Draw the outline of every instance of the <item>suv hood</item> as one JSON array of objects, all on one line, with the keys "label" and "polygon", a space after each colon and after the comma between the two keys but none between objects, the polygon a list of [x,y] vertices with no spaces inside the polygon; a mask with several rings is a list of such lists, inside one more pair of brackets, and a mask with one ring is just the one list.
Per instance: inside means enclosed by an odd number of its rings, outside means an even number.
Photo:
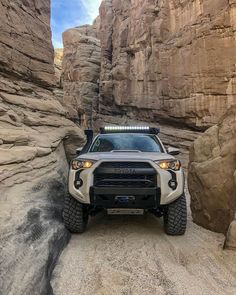
[{"label": "suv hood", "polygon": [[86,159],[98,161],[100,160],[117,161],[125,161],[129,160],[130,161],[135,160],[133,161],[140,160],[148,160],[155,161],[162,160],[175,159],[174,157],[166,153],[152,152],[154,153],[146,152],[129,152],[123,151],[125,152],[120,151],[122,152],[115,152],[95,153],[90,153],[84,154],[78,157],[77,159]]}]

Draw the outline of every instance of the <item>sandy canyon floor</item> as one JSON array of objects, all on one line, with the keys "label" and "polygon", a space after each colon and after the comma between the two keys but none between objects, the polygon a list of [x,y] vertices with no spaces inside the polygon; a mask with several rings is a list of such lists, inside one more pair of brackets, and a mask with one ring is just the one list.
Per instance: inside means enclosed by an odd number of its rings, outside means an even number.
[{"label": "sandy canyon floor", "polygon": [[73,235],[69,244],[62,254],[53,274],[52,283],[55,295],[75,294],[86,295],[96,294],[100,295],[121,294],[133,295],[154,294],[160,294],[223,295],[236,294],[236,253],[222,250],[224,239],[223,235],[210,232],[194,224],[189,213],[188,228],[185,236],[177,237],[171,237],[164,234],[162,220],[151,215],[141,216],[108,216],[102,213],[91,220],[87,232],[82,235]]}]

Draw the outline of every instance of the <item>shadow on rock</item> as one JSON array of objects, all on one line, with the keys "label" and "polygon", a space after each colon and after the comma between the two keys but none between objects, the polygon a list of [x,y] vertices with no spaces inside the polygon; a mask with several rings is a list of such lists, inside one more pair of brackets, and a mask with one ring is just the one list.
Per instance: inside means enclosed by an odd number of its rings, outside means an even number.
[{"label": "shadow on rock", "polygon": [[0,284],[1,294],[12,294],[16,295],[21,294],[53,294],[50,282],[52,273],[58,258],[70,239],[70,234],[64,227],[62,220],[62,211],[66,185],[65,178],[60,181],[56,179],[50,180],[44,178],[35,186],[22,192],[22,187],[18,188],[21,193],[17,196],[17,204],[8,204],[11,206],[10,217],[8,211],[8,218],[5,218],[5,224],[2,224],[0,232],[1,245],[0,250],[0,263],[1,267],[0,274]]}]

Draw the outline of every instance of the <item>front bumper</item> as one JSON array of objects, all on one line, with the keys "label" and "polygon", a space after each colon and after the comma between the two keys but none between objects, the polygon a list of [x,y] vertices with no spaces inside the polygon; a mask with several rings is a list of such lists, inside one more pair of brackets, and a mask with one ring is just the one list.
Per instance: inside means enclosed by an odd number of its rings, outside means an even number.
[{"label": "front bumper", "polygon": [[[182,195],[184,191],[184,175],[182,169],[173,173],[172,171],[167,171],[162,169],[152,161],[146,161],[155,172],[156,183],[155,187],[142,187],[134,188],[130,187],[130,181],[128,186],[124,185],[120,187],[110,185],[109,187],[100,187],[94,185],[95,175],[95,171],[99,168],[101,164],[107,162],[102,160],[95,163],[93,167],[79,172],[71,169],[69,175],[69,191],[72,196],[82,203],[86,204],[90,204],[103,207],[104,208],[134,208],[147,209],[156,208],[161,205],[165,205],[174,201]],[[78,176],[82,181],[83,185],[77,190],[75,186],[75,181]],[[173,178],[174,177],[177,183],[176,189],[170,188],[169,183]],[[127,197],[123,203],[116,197]],[[131,161],[134,162],[144,162],[142,161]]]},{"label": "front bumper", "polygon": [[90,191],[90,197],[91,203],[97,205],[95,206],[108,209],[111,208],[127,208],[144,209],[148,209],[157,208],[160,204],[160,189],[154,188],[124,188],[110,187],[108,188],[92,187]]}]

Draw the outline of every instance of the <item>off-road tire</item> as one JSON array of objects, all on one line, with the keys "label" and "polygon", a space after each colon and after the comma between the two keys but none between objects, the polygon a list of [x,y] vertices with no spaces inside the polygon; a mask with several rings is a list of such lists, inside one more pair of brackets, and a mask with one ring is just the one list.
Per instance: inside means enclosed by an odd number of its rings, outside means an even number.
[{"label": "off-road tire", "polygon": [[86,206],[82,204],[71,196],[72,195],[68,194],[65,197],[63,215],[64,222],[65,226],[70,232],[75,233],[83,233],[86,229],[88,221],[88,214]]},{"label": "off-road tire", "polygon": [[187,222],[187,213],[186,198],[184,194],[174,202],[165,207],[164,214],[164,227],[166,234],[175,236],[176,235],[184,235],[186,230]]}]

